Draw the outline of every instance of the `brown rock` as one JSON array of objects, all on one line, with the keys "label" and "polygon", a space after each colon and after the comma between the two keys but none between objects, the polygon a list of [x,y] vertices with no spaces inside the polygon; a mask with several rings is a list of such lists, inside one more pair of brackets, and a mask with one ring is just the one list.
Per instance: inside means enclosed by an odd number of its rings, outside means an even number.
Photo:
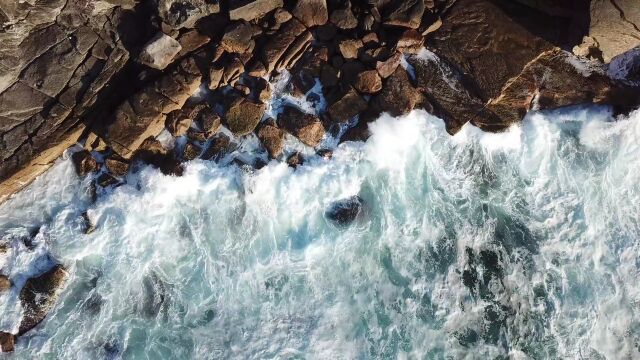
[{"label": "brown rock", "polygon": [[604,104],[611,105],[629,111],[640,104],[640,87],[632,87],[621,82],[610,79],[600,64],[579,59],[570,53],[557,48],[543,53],[524,67],[523,71],[507,83],[499,96],[488,103],[487,108],[497,114],[500,118],[499,124],[479,117],[473,120],[474,125],[487,130],[499,130],[520,121],[527,111],[533,109],[551,109],[571,105],[587,103]]},{"label": "brown rock", "polygon": [[197,129],[191,128],[189,128],[187,132],[187,138],[192,141],[197,142],[205,142],[207,139],[207,134],[203,131]]},{"label": "brown rock", "polygon": [[270,158],[276,158],[282,154],[284,147],[284,143],[285,133],[274,124],[267,124],[260,127],[258,131],[257,135],[259,139],[267,151]]},{"label": "brown rock", "polygon": [[218,13],[220,9],[219,2],[211,2],[204,0],[157,0],[158,5],[157,9],[158,13],[162,20],[172,28],[176,29],[185,28],[192,28],[199,19],[208,15]]},{"label": "brown rock", "polygon": [[212,138],[208,148],[204,152],[201,157],[206,160],[212,160],[216,161],[219,160],[227,154],[233,151],[235,147],[230,138],[226,134],[220,133]]},{"label": "brown rock", "polygon": [[292,18],[292,14],[286,10],[282,8],[277,8],[274,12],[273,16],[274,20],[277,25],[280,25],[287,22],[288,21]]},{"label": "brown rock", "polygon": [[317,146],[324,136],[325,131],[321,121],[317,116],[311,114],[307,114],[294,107],[287,106],[278,117],[278,125],[297,138],[306,145],[313,147]]},{"label": "brown rock", "polygon": [[279,72],[287,68],[291,68],[295,63],[304,53],[309,46],[312,38],[311,34],[304,25],[294,18],[284,24],[264,47],[261,56],[262,61],[266,68],[269,74],[274,70]]},{"label": "brown rock", "polygon": [[0,294],[5,292],[8,291],[11,287],[12,286],[11,282],[8,277],[4,275],[0,275]]},{"label": "brown rock", "polygon": [[174,136],[180,136],[185,135],[187,131],[191,126],[192,123],[202,109],[203,109],[207,106],[203,104],[198,105],[184,105],[181,109],[175,110],[169,113],[166,118],[165,123],[165,128]]},{"label": "brown rock", "polygon": [[339,48],[340,52],[345,59],[354,59],[358,57],[358,52],[363,46],[363,42],[359,39],[344,39],[339,44]]},{"label": "brown rock", "polygon": [[367,108],[367,102],[353,89],[351,88],[328,107],[328,111],[329,117],[335,122],[343,123],[349,120]]},{"label": "brown rock", "polygon": [[169,65],[182,49],[180,43],[171,37],[159,31],[144,47],[139,58],[140,62],[150,67],[161,70],[166,68]]},{"label": "brown rock", "polygon": [[311,27],[325,24],[328,20],[328,13],[326,0],[298,0],[291,13],[306,26]]},{"label": "brown rock", "polygon": [[84,176],[99,169],[97,162],[93,157],[90,152],[86,150],[82,150],[74,153],[71,155],[71,159],[75,166],[76,172],[80,176]]},{"label": "brown rock", "polygon": [[15,347],[16,337],[15,335],[9,333],[3,332],[0,331],[0,353],[5,352],[3,353],[13,352]]},{"label": "brown rock", "polygon": [[190,161],[195,159],[200,155],[201,151],[201,149],[196,145],[190,142],[187,142],[185,146],[182,154],[182,158],[186,161]]},{"label": "brown rock", "polygon": [[244,53],[253,48],[255,45],[252,39],[254,34],[254,30],[250,23],[238,21],[230,24],[225,30],[225,34],[220,42],[220,46],[228,52],[233,53]]},{"label": "brown rock", "polygon": [[181,50],[176,57],[179,58],[184,56],[200,48],[209,42],[211,40],[208,36],[201,34],[196,30],[190,30],[179,36],[177,40],[181,46]]},{"label": "brown rock", "polygon": [[228,129],[236,136],[243,136],[252,133],[264,115],[265,108],[265,104],[260,102],[255,102],[247,99],[243,99],[236,102],[230,107],[225,115],[225,119]]},{"label": "brown rock", "polygon": [[23,316],[19,328],[18,335],[22,335],[32,329],[42,321],[53,307],[59,296],[59,294],[69,274],[62,265],[57,265],[40,276],[28,279],[21,291],[19,296],[23,311]]},{"label": "brown rock", "polygon": [[114,175],[121,177],[126,175],[128,171],[129,167],[128,161],[118,156],[110,155],[105,161],[105,165],[109,172]]},{"label": "brown rock", "polygon": [[372,94],[376,93],[382,89],[382,81],[376,70],[368,70],[359,73],[356,80],[354,84],[355,89],[362,93],[368,94]]},{"label": "brown rock", "polygon": [[425,9],[424,0],[408,0],[404,1],[393,1],[388,11],[386,11],[384,23],[386,25],[398,26],[416,29],[420,26],[421,20]]},{"label": "brown rock", "polygon": [[382,78],[386,78],[393,74],[400,64],[403,56],[401,53],[397,52],[387,59],[383,61],[376,61],[376,68],[379,74]]},{"label": "brown rock", "polygon": [[210,137],[214,134],[218,132],[221,127],[221,120],[219,116],[211,110],[211,108],[207,107],[200,113],[197,119],[197,123],[200,130],[205,133],[206,138]]},{"label": "brown rock", "polygon": [[339,76],[339,72],[332,66],[327,64],[323,66],[321,71],[320,78],[323,87],[329,87],[334,86],[338,84]]},{"label": "brown rock", "polygon": [[304,158],[302,154],[299,152],[295,152],[289,156],[286,161],[289,167],[296,168],[299,166],[302,166],[304,162]]},{"label": "brown rock", "polygon": [[374,102],[381,112],[387,112],[394,117],[407,114],[418,104],[421,99],[419,92],[413,86],[410,82],[406,70],[399,66],[394,73],[386,79],[382,89],[374,98]]},{"label": "brown rock", "polygon": [[409,29],[404,31],[397,43],[397,47],[401,52],[406,53],[418,53],[423,46],[424,40],[422,34],[417,31],[413,29]]},{"label": "brown rock", "polygon": [[365,46],[374,46],[378,44],[379,43],[379,39],[377,33],[373,32],[371,32],[362,37],[362,41]]},{"label": "brown rock", "polygon": [[243,19],[247,21],[259,18],[273,10],[283,7],[283,3],[282,0],[230,0],[228,5],[229,9],[229,16],[231,20],[236,20]]},{"label": "brown rock", "polygon": [[346,2],[347,6],[342,8],[336,9],[331,13],[330,18],[330,22],[339,28],[345,30],[357,28],[358,22],[351,9],[350,2]]},{"label": "brown rock", "polygon": [[594,39],[602,53],[605,62],[609,62],[612,58],[640,45],[640,7],[636,0],[593,0],[591,3],[589,36]]},{"label": "brown rock", "polygon": [[365,65],[358,61],[347,61],[340,67],[340,79],[342,83],[347,86],[351,86],[356,82],[358,75],[362,72],[366,70]]}]

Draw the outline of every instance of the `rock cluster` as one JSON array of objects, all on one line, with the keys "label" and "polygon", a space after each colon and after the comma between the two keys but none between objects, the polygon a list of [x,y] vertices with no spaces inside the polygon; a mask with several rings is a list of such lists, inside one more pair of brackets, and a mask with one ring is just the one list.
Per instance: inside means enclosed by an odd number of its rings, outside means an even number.
[{"label": "rock cluster", "polygon": [[[402,116],[417,106],[444,118],[449,133],[456,133],[467,121],[487,131],[499,131],[520,120],[527,111],[583,103],[611,104],[624,111],[637,105],[638,52],[640,44],[638,9],[631,0],[577,2],[468,0],[352,1],[322,0],[231,0],[221,3],[215,0],[79,0],[53,0],[45,6],[37,2],[0,3],[0,20],[5,31],[0,34],[0,164],[0,201],[27,184],[70,146],[78,142],[87,150],[73,155],[79,175],[99,171],[98,184],[109,186],[121,183],[133,160],[148,161],[170,174],[180,174],[179,160],[218,159],[236,147],[235,138],[255,134],[270,158],[280,158],[287,133],[311,148],[320,145],[324,136],[347,123],[353,126],[345,132],[342,141],[367,139],[367,124],[383,112]],[[316,101],[310,91],[319,81],[327,106],[324,113],[310,113],[294,107],[285,109],[274,121],[264,116],[271,93],[269,79],[287,70],[292,74],[288,89],[293,95]],[[186,142],[172,150],[141,148],[164,130],[176,137],[186,137]],[[219,133],[223,125],[229,132]]]}]

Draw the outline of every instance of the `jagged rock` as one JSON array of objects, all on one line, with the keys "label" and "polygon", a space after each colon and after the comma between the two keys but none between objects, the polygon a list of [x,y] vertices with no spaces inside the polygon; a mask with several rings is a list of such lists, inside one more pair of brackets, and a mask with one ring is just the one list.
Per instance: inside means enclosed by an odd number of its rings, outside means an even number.
[{"label": "jagged rock", "polygon": [[219,133],[211,139],[211,141],[209,145],[202,155],[202,159],[209,160],[213,160],[217,161],[223,157],[227,154],[233,151],[234,147],[235,147],[230,138],[226,135],[222,133]]},{"label": "jagged rock", "polygon": [[13,352],[15,347],[16,337],[14,334],[12,334],[5,332],[0,331],[0,353],[4,352],[5,353]]},{"label": "jagged rock", "polygon": [[325,131],[321,121],[316,115],[305,113],[294,107],[288,106],[278,115],[278,125],[297,138],[306,145],[313,147],[317,146],[324,136]]},{"label": "jagged rock", "polygon": [[590,21],[589,36],[594,39],[602,53],[604,61],[608,62],[616,56],[621,54],[635,47],[640,46],[640,7],[636,0],[592,0],[590,4]]},{"label": "jagged rock", "polygon": [[160,32],[144,46],[139,58],[141,63],[153,68],[161,70],[166,68],[170,64],[171,64],[176,55],[180,52],[182,48],[179,42],[167,35],[161,32]]},{"label": "jagged rock", "polygon": [[218,13],[220,9],[218,1],[200,0],[158,0],[158,6],[157,8],[158,14],[163,21],[174,29],[187,28],[192,28],[199,19],[208,15]]},{"label": "jagged rock", "polygon": [[200,155],[201,151],[201,149],[196,145],[190,142],[187,142],[183,150],[182,157],[185,161],[190,161],[195,159]]},{"label": "jagged rock", "polygon": [[321,149],[316,152],[316,153],[318,156],[327,160],[331,159],[333,156],[333,151],[329,149]]},{"label": "jagged rock", "polygon": [[363,204],[363,200],[358,196],[353,196],[348,198],[339,200],[331,204],[325,214],[328,220],[339,226],[347,226],[356,220],[361,211]]},{"label": "jagged rock", "polygon": [[368,94],[372,94],[376,93],[382,89],[382,81],[377,71],[378,70],[369,70],[358,73],[356,80],[354,84],[355,89],[362,93]]},{"label": "jagged rock", "polygon": [[207,107],[202,111],[201,111],[197,118],[197,123],[200,130],[204,132],[207,138],[209,138],[220,130],[221,126],[221,119],[211,108]]},{"label": "jagged rock", "polygon": [[400,64],[403,56],[401,53],[397,52],[387,59],[383,61],[376,61],[376,68],[379,74],[382,78],[386,78],[393,74],[396,70]]},{"label": "jagged rock", "polygon": [[265,107],[265,103],[257,102],[247,99],[243,99],[235,102],[228,110],[225,115],[225,119],[228,129],[236,136],[243,136],[252,133],[264,115]]},{"label": "jagged rock", "polygon": [[97,171],[99,167],[96,161],[88,150],[82,150],[72,154],[71,159],[76,169],[76,173],[80,176],[84,176],[92,172]]},{"label": "jagged rock", "polygon": [[578,56],[591,59],[593,60],[604,61],[602,52],[599,47],[595,39],[589,36],[585,36],[582,43],[573,47],[573,53]]},{"label": "jagged rock", "polygon": [[[143,141],[133,155],[134,160],[138,160],[151,165],[159,169],[164,175],[170,175],[181,176],[184,169],[178,160],[174,157],[173,153],[164,148],[160,142],[160,141],[152,137],[149,137]],[[114,179],[117,184],[118,180],[114,178]],[[109,174],[103,174],[109,176]]]},{"label": "jagged rock", "polygon": [[265,44],[261,55],[261,59],[269,74],[274,70],[279,72],[286,68],[291,68],[295,63],[304,53],[309,46],[312,39],[312,35],[301,22],[293,18],[286,23],[283,24],[276,34],[271,38],[269,42]]},{"label": "jagged rock", "polygon": [[351,9],[351,4],[348,0],[346,3],[347,6],[333,10],[329,18],[330,22],[339,28],[345,30],[356,28],[358,24],[357,18],[354,15]]},{"label": "jagged rock", "polygon": [[115,155],[112,155],[105,159],[105,165],[108,171],[113,175],[121,177],[126,175],[129,169],[129,164],[127,160]]},{"label": "jagged rock", "polygon": [[285,23],[291,19],[292,18],[292,14],[286,10],[282,8],[279,8],[274,11],[273,16],[275,23],[278,26]]},{"label": "jagged rock", "polygon": [[200,48],[206,44],[209,43],[210,39],[208,36],[201,34],[196,30],[190,30],[180,35],[177,39],[181,47],[181,51],[176,55],[176,58],[180,58]]},{"label": "jagged rock", "polygon": [[424,40],[422,34],[417,31],[412,29],[407,29],[409,30],[404,31],[396,45],[399,50],[404,53],[417,53],[423,46]]},{"label": "jagged rock", "polygon": [[426,52],[420,56],[409,57],[408,61],[414,68],[417,86],[434,106],[436,115],[444,120],[447,130],[451,134],[455,134],[464,124],[478,116],[482,118],[497,121],[497,116],[484,108],[486,104],[470,92],[460,80],[460,76],[453,67],[430,52]]},{"label": "jagged rock", "polygon": [[273,10],[283,7],[283,0],[230,0],[228,5],[229,9],[229,16],[231,20],[236,20],[243,19],[248,21],[259,18]]},{"label": "jagged rock", "polygon": [[21,291],[19,296],[23,311],[22,319],[19,328],[18,335],[22,335],[32,329],[42,321],[53,307],[59,296],[59,294],[69,274],[62,265],[55,265],[53,268],[39,276],[27,280]]},{"label": "jagged rock", "polygon": [[394,73],[385,80],[382,90],[374,97],[374,102],[381,112],[387,112],[393,116],[399,116],[409,113],[421,101],[419,92],[413,86],[409,80],[406,70],[399,66]]},{"label": "jagged rock", "polygon": [[339,97],[339,99],[331,104],[328,109],[328,114],[333,121],[339,123],[346,122],[366,109],[367,103],[354,89],[350,88],[346,93]]},{"label": "jagged rock", "polygon": [[365,142],[371,135],[367,122],[360,119],[356,125],[346,130],[342,137],[340,139],[340,143],[348,141],[360,141]]},{"label": "jagged rock", "polygon": [[207,137],[207,134],[203,131],[193,128],[189,128],[186,135],[189,140],[196,142],[202,142],[206,141]]},{"label": "jagged rock", "polygon": [[607,72],[609,76],[615,79],[629,82],[638,86],[640,86],[640,46],[613,58],[608,67]]},{"label": "jagged rock", "polygon": [[186,105],[179,109],[170,112],[167,116],[165,122],[165,127],[169,133],[176,137],[179,136],[185,135],[187,131],[191,126],[193,122],[201,111],[207,106],[203,104],[197,105]]},{"label": "jagged rock", "polygon": [[473,120],[473,124],[483,129],[495,131],[506,127],[521,120],[528,110],[535,109],[551,109],[571,105],[589,103],[613,105],[624,110],[629,111],[640,104],[640,87],[633,87],[610,78],[606,74],[600,63],[581,60],[570,53],[557,48],[543,53],[525,66],[522,72],[507,83],[498,97],[490,101],[487,105],[487,109],[497,114],[500,118],[500,123],[495,123],[479,118]]},{"label": "jagged rock", "polygon": [[220,46],[228,52],[233,53],[244,53],[255,46],[254,41],[251,39],[254,35],[254,30],[251,24],[239,21],[231,24],[225,29],[225,33],[220,42]]},{"label": "jagged rock", "polygon": [[294,152],[293,154],[289,155],[286,161],[289,167],[296,168],[303,165],[304,161],[304,159],[303,155],[299,152]]},{"label": "jagged rock", "polygon": [[388,25],[405,27],[409,28],[416,29],[420,26],[421,20],[425,9],[424,0],[407,0],[405,1],[394,1],[385,15],[384,24]]},{"label": "jagged rock", "polygon": [[181,108],[189,97],[197,90],[201,82],[201,76],[193,59],[185,59],[175,68],[121,104],[114,113],[111,123],[107,126],[104,138],[116,153],[125,158],[129,158],[142,142],[150,136],[157,136],[164,128],[166,116],[170,112]]},{"label": "jagged rock", "polygon": [[4,275],[0,275],[0,294],[1,294],[7,291],[11,288],[11,282],[8,277]]},{"label": "jagged rock", "polygon": [[328,12],[326,0],[298,0],[291,13],[306,26],[311,27],[325,24],[328,20]]},{"label": "jagged rock", "polygon": [[[566,28],[559,26],[557,19],[543,13],[529,10],[521,5],[511,4],[503,6],[488,0],[462,0],[454,3],[442,18],[443,26],[430,35],[429,45],[442,58],[461,69],[470,84],[467,88],[472,88],[483,101],[498,96],[504,84],[511,78],[519,74],[523,67],[542,52],[553,48],[553,44],[548,40],[559,43],[566,37]],[[505,12],[510,6],[518,11]]]},{"label": "jagged rock", "polygon": [[284,144],[285,132],[276,126],[275,122],[262,125],[258,130],[257,135],[259,139],[267,151],[270,158],[276,158],[281,155],[284,149]]},{"label": "jagged rock", "polygon": [[358,52],[363,46],[363,42],[359,39],[343,39],[339,44],[339,48],[340,52],[345,59],[354,59],[358,57]]}]

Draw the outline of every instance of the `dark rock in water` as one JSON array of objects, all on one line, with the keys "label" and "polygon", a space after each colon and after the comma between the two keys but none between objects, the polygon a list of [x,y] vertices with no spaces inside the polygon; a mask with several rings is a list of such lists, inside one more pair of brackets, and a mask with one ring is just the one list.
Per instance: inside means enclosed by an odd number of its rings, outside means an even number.
[{"label": "dark rock in water", "polygon": [[292,11],[292,15],[302,22],[305,26],[310,27],[324,25],[328,20],[328,12],[326,0],[298,0]]},{"label": "dark rock in water", "polygon": [[147,138],[140,146],[134,155],[134,159],[143,161],[144,162],[160,169],[163,174],[181,176],[184,169],[178,160],[174,157],[173,153],[163,148],[162,144],[157,139],[151,138]]},{"label": "dark rock in water", "polygon": [[278,157],[282,152],[284,148],[284,144],[285,132],[276,126],[274,121],[270,124],[265,124],[261,126],[258,130],[257,135],[259,139],[267,151],[269,155],[269,157],[274,158]]},{"label": "dark rock in water", "polygon": [[297,138],[306,145],[313,147],[317,146],[325,135],[325,130],[319,118],[312,114],[305,113],[294,107],[288,106],[278,115],[278,124],[288,132]]},{"label": "dark rock in water", "polygon": [[351,224],[361,212],[363,201],[359,196],[352,196],[352,197],[340,200],[337,201],[331,204],[325,215],[328,219],[338,225],[345,226]]},{"label": "dark rock in water", "polygon": [[331,103],[331,104],[328,108],[329,117],[335,122],[340,123],[346,122],[366,109],[367,103],[353,88],[349,88],[343,95],[339,96],[337,100]]},{"label": "dark rock in water", "polygon": [[16,340],[16,336],[12,334],[5,332],[1,332],[0,330],[0,353],[5,352],[3,353],[13,352],[14,350]]},{"label": "dark rock in water", "polygon": [[127,174],[129,168],[129,164],[127,160],[118,156],[114,154],[108,157],[105,161],[105,165],[108,171],[112,174],[116,176],[123,176]]},{"label": "dark rock in water", "polygon": [[182,158],[186,161],[188,161],[196,159],[200,154],[201,153],[201,149],[196,145],[190,142],[188,142],[185,146],[182,154]]},{"label": "dark rock in water", "polygon": [[81,214],[82,221],[82,225],[83,229],[82,230],[84,234],[88,234],[92,233],[95,229],[95,225],[92,223],[90,218],[89,217],[87,212],[86,211]]},{"label": "dark rock in water", "polygon": [[23,316],[19,328],[18,335],[21,335],[32,329],[42,321],[53,307],[59,296],[60,291],[68,276],[68,273],[62,265],[57,265],[40,276],[28,279],[21,291],[19,296],[23,310]]},{"label": "dark rock in water", "polygon": [[202,159],[208,160],[212,160],[216,161],[221,159],[227,154],[234,150],[235,144],[232,143],[230,137],[222,133],[219,133],[211,139],[211,141],[209,145],[202,155],[201,154]]},{"label": "dark rock in water", "polygon": [[640,86],[640,44],[639,46],[613,58],[609,64],[607,72],[610,77],[620,80],[625,80]]},{"label": "dark rock in water", "polygon": [[11,282],[8,277],[4,275],[0,275],[0,294],[1,294],[7,291],[11,288],[12,285]]},{"label": "dark rock in water", "polygon": [[102,187],[107,187],[121,183],[118,179],[111,175],[107,173],[105,173],[101,175],[96,179],[97,184],[101,186]]},{"label": "dark rock in water", "polygon": [[565,106],[588,103],[611,105],[622,111],[630,111],[640,103],[640,87],[629,85],[623,82],[614,80],[607,76],[601,64],[583,60],[568,52],[557,48],[543,53],[525,66],[522,72],[507,83],[498,97],[490,101],[487,105],[487,109],[498,115],[501,121],[497,123],[492,119],[475,118],[472,123],[482,129],[489,130],[499,130],[520,121],[529,110],[537,110],[552,109]]},{"label": "dark rock in water", "polygon": [[407,114],[421,101],[421,97],[419,91],[413,86],[409,80],[406,70],[398,66],[394,73],[386,79],[381,91],[374,97],[374,103],[381,112],[386,112],[395,117]]},{"label": "dark rock in water", "polygon": [[79,176],[84,176],[91,172],[97,171],[99,167],[96,160],[93,157],[90,152],[86,150],[82,150],[72,154],[71,158],[75,166],[76,172]]},{"label": "dark rock in water", "polygon": [[147,276],[143,280],[143,296],[142,309],[145,314],[150,317],[156,317],[162,309],[167,299],[167,292],[166,285],[160,277],[154,272]]},{"label": "dark rock in water", "polygon": [[113,340],[104,344],[103,347],[105,354],[107,359],[111,360],[112,359],[118,359],[123,350],[121,345],[120,344],[117,340]]},{"label": "dark rock in water", "polygon": [[339,28],[345,30],[351,29],[355,28],[358,24],[357,18],[354,15],[351,8],[351,1],[346,1],[341,8],[335,9],[331,13],[329,18],[330,22]]},{"label": "dark rock in water", "polygon": [[332,158],[333,154],[333,151],[329,149],[321,149],[317,151],[316,154],[321,157],[328,160]]},{"label": "dark rock in water", "polygon": [[304,163],[304,159],[301,153],[297,152],[295,152],[288,157],[286,162],[290,167],[295,168],[302,165]]}]

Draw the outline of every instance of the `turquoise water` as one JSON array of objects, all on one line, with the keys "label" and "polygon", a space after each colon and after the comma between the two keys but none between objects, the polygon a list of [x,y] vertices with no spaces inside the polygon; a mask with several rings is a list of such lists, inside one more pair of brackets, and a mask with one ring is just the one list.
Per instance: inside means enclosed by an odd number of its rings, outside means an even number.
[{"label": "turquoise water", "polygon": [[[341,143],[330,161],[315,156],[295,171],[276,160],[256,171],[197,160],[188,164],[183,177],[166,176],[151,167],[129,175],[128,183],[104,194],[92,205],[85,192],[90,180],[78,179],[69,160],[64,159],[22,193],[0,206],[0,233],[10,240],[37,228],[32,251],[16,240],[0,266],[20,286],[28,276],[42,271],[56,259],[67,267],[71,276],[55,307],[42,324],[19,339],[14,358],[123,359],[245,358],[250,359],[439,359],[532,358],[631,359],[640,357],[640,171],[640,112],[613,123],[608,109],[592,107],[530,114],[521,125],[501,134],[485,134],[469,125],[453,138],[446,133],[442,121],[419,110],[400,118],[382,117],[370,126],[373,134],[367,143]],[[348,227],[337,227],[324,217],[332,202],[358,194],[364,201],[363,213]],[[0,298],[0,325],[5,331],[17,329],[20,309],[16,290]],[[86,210],[97,230],[85,236],[81,214]]]}]

